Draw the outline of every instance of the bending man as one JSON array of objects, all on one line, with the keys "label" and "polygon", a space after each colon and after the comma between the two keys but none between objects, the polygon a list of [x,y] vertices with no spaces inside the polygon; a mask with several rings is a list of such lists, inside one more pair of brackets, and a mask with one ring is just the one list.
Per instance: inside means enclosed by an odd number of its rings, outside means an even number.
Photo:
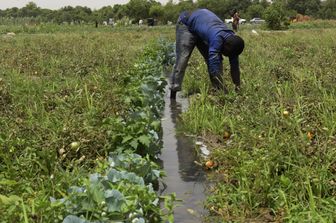
[{"label": "bending man", "polygon": [[244,46],[244,41],[225,25],[223,21],[212,12],[206,9],[199,9],[192,12],[182,12],[179,17],[176,27],[176,60],[171,78],[171,98],[176,99],[176,91],[181,91],[181,88],[188,61],[195,46],[196,46],[206,61],[208,67],[208,71],[212,85],[216,89],[227,92],[223,82],[222,54],[227,57],[229,57],[231,77],[237,91],[240,89],[240,73],[238,56],[242,53]]}]

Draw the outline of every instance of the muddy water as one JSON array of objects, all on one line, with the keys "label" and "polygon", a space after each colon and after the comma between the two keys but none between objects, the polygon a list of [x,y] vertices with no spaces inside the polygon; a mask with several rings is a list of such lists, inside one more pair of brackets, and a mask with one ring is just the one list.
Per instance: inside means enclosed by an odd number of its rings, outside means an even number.
[{"label": "muddy water", "polygon": [[202,222],[202,218],[206,213],[202,206],[205,199],[205,173],[202,168],[194,162],[197,158],[195,151],[195,145],[192,139],[184,135],[178,131],[180,123],[179,117],[181,113],[187,109],[188,105],[188,100],[179,96],[179,94],[176,100],[171,100],[169,97],[169,90],[166,88],[164,117],[162,121],[163,133],[163,147],[161,157],[160,157],[163,163],[163,168],[167,176],[163,179],[166,186],[161,188],[163,194],[176,193],[177,199],[181,199],[183,201],[177,203],[178,206],[174,210],[175,223],[195,223]]}]

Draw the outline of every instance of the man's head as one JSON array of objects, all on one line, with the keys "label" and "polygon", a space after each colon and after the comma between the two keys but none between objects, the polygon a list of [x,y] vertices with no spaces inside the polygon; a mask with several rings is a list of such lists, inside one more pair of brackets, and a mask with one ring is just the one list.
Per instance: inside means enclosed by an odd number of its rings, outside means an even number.
[{"label": "man's head", "polygon": [[223,53],[224,55],[229,57],[233,56],[237,56],[241,54],[244,49],[244,40],[240,37],[236,35],[231,35],[231,36],[227,38],[223,46]]}]

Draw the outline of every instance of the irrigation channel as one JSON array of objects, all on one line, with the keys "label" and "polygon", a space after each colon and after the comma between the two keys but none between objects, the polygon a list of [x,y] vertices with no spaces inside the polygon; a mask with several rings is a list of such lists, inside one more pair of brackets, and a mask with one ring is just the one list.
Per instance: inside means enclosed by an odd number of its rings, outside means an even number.
[{"label": "irrigation channel", "polygon": [[195,149],[195,144],[191,138],[178,131],[180,124],[180,114],[188,108],[188,99],[178,96],[176,100],[170,100],[169,89],[166,87],[165,100],[165,107],[162,121],[163,135],[163,147],[160,159],[161,159],[164,171],[166,172],[166,176],[163,180],[166,185],[163,189],[163,194],[175,193],[178,200],[181,200],[174,209],[174,222],[179,223],[193,223],[202,222],[202,217],[207,213],[203,207],[203,202],[205,201],[206,183],[206,174],[202,168],[202,167],[196,164],[197,157]]}]

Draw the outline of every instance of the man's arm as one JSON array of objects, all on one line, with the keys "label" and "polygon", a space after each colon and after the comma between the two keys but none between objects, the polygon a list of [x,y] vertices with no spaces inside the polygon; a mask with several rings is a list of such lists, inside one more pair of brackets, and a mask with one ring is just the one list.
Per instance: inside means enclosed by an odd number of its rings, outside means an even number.
[{"label": "man's arm", "polygon": [[223,74],[222,57],[221,53],[217,50],[210,47],[209,50],[208,70],[210,78],[212,85],[215,89],[222,89],[226,90],[224,86],[223,79]]},{"label": "man's arm", "polygon": [[216,51],[210,50],[209,51],[209,56],[208,67],[208,71],[210,76],[215,76],[222,75],[223,71],[222,70],[222,58],[221,53]]},{"label": "man's arm", "polygon": [[230,67],[230,72],[232,80],[236,87],[236,90],[239,90],[240,86],[240,74],[239,61],[239,57],[237,56],[232,56],[234,57],[229,57]]}]

